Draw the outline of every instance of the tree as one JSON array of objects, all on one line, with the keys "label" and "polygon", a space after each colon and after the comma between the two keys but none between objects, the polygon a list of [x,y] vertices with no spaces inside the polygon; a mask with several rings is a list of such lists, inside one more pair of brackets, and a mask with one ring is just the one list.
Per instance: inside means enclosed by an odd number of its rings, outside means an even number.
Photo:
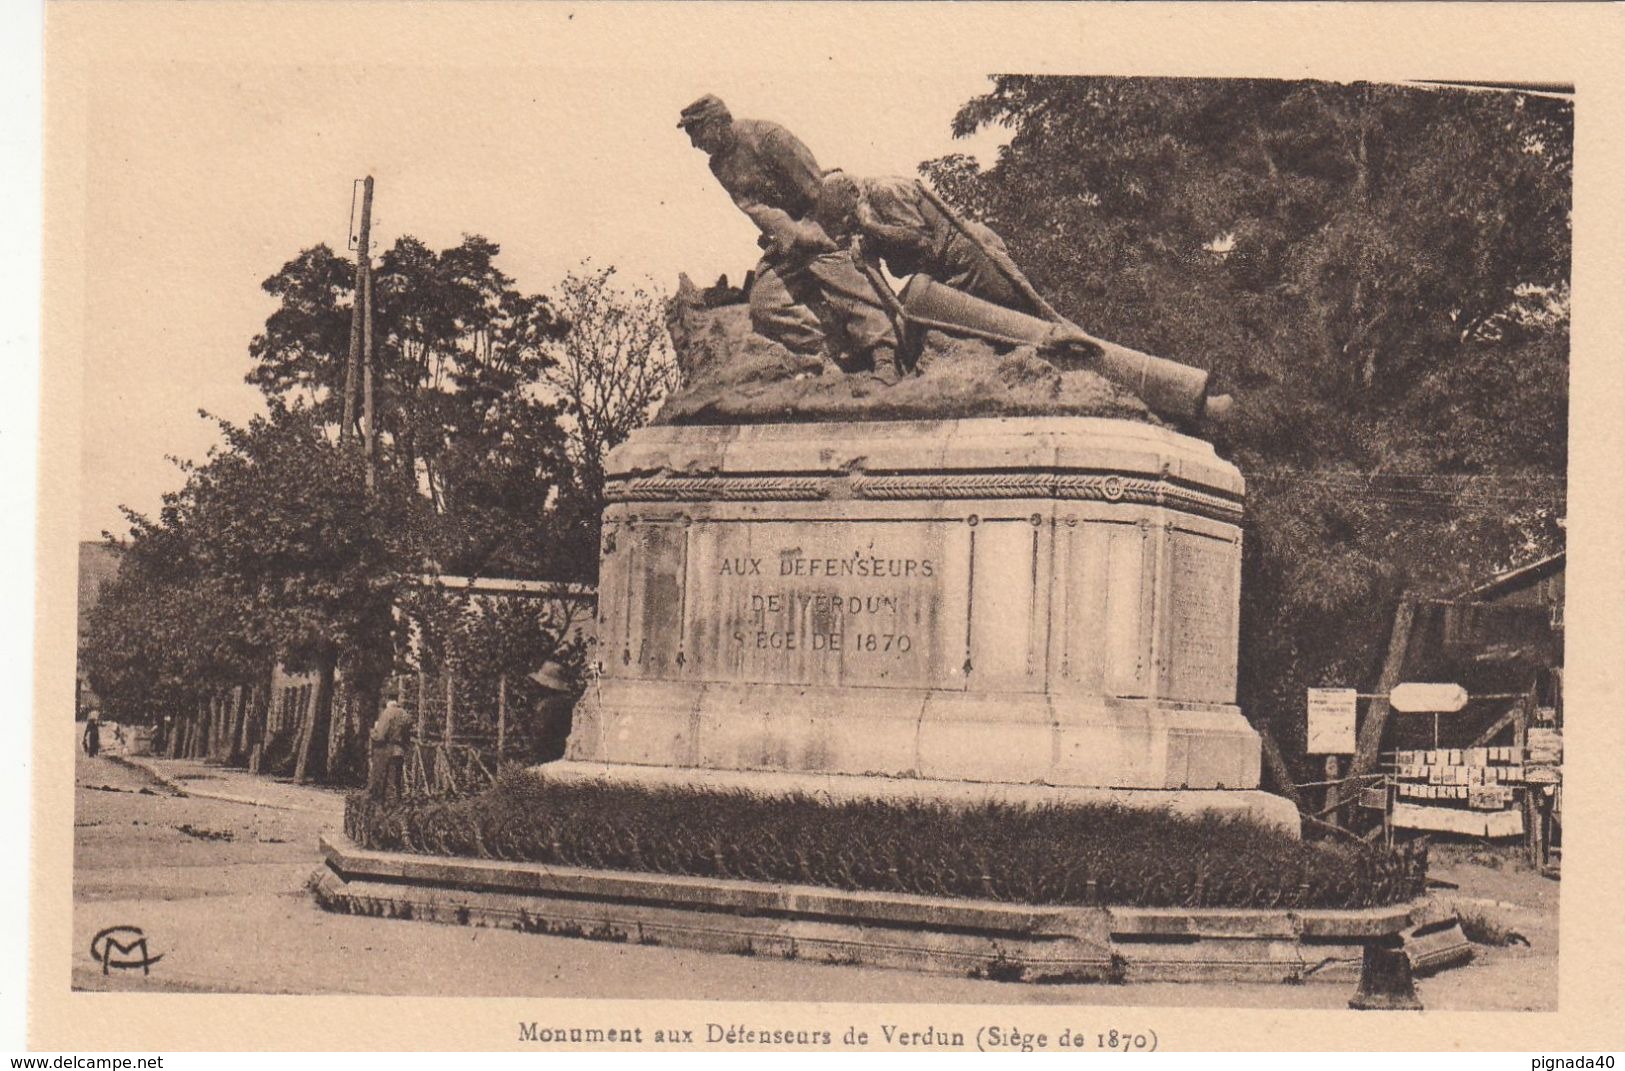
[{"label": "tree", "polygon": [[[220,422],[227,444],[193,472],[185,493],[198,570],[236,591],[238,606],[254,637],[292,669],[313,669],[318,675],[316,715],[302,739],[297,776],[324,776],[335,673],[342,665],[361,696],[374,696],[391,663],[394,602],[401,587],[421,572],[420,548],[430,520],[428,505],[398,471],[384,474],[374,495],[366,494],[359,454],[330,440],[310,411],[273,405],[268,416],[239,427]],[[362,701],[362,711],[375,710],[376,702]]]},{"label": "tree", "polygon": [[[268,412],[242,426],[219,422],[224,442],[201,465],[183,464],[186,486],[167,497],[156,520],[134,515],[126,567],[103,601],[86,645],[93,684],[128,708],[157,717],[262,675],[275,663],[318,674],[316,713],[299,742],[297,775],[323,778],[336,677],[341,670],[366,728],[396,653],[396,613],[425,572],[558,576],[560,560],[596,564],[596,511],[555,509],[555,500],[583,501],[559,488],[574,472],[558,405],[543,396],[542,381],[566,327],[546,297],[522,294],[495,266],[498,246],[474,235],[439,254],[406,237],[384,254],[374,282],[380,464],[376,493],[367,494],[360,453],[340,437],[354,268],[323,245],[304,250],[263,285],[279,303],[250,347],[250,380],[266,395]],[[516,624],[515,650],[489,638],[474,645],[504,671],[559,641],[523,614],[489,622],[482,636]],[[574,307],[580,324],[602,345],[626,345],[629,363],[648,347],[616,321],[617,309],[582,301]],[[613,384],[604,397],[578,395],[576,427],[607,443],[624,437],[622,418],[609,400],[625,393]],[[561,537],[587,540],[584,549],[560,548]]]},{"label": "tree", "polygon": [[1237,420],[1214,436],[1250,480],[1243,609],[1242,701],[1249,714],[1301,749],[1303,687],[1373,680],[1397,597],[1405,590],[1450,590],[1473,576],[1560,545],[1566,451],[1568,294],[1573,116],[1568,102],[1524,95],[1282,81],[1010,77],[961,108],[953,127],[962,136],[994,122],[1015,132],[991,169],[961,155],[927,162],[920,170],[951,202],[999,231],[1036,284],[1063,312],[1100,336],[1209,368],[1242,399]]},{"label": "tree", "polygon": [[[446,569],[465,572],[534,570],[545,555],[552,532],[540,523],[563,465],[563,440],[556,409],[536,393],[550,360],[547,346],[565,330],[545,296],[524,294],[494,265],[501,248],[481,236],[466,236],[460,245],[436,253],[415,238],[403,237],[382,255],[374,280],[378,428],[382,459],[423,490],[446,521],[437,531],[433,557]],[[281,303],[249,348],[255,363],[247,378],[275,402],[301,397],[315,420],[335,428],[340,423],[354,273],[352,264],[323,245],[304,251],[263,284]]]},{"label": "tree", "polygon": [[132,514],[132,539],[118,579],[104,592],[86,644],[93,684],[128,702],[144,690],[151,698],[135,706],[155,717],[163,710],[189,708],[200,698],[259,676],[275,661],[318,674],[317,714],[301,739],[298,776],[324,778],[335,676],[340,666],[362,694],[373,693],[390,666],[396,593],[422,569],[418,554],[429,506],[396,472],[380,481],[376,495],[365,494],[360,455],[330,440],[312,410],[277,405],[242,427],[219,421],[225,442],[201,465],[187,465],[185,487],[166,496],[157,521]]},{"label": "tree", "polygon": [[259,653],[238,626],[233,598],[214,578],[197,575],[184,533],[130,513],[133,537],[125,543],[119,573],[105,587],[88,621],[81,656],[93,689],[120,721],[157,724],[172,711],[193,709],[201,697],[244,680],[259,662]]},{"label": "tree", "polygon": [[614,283],[615,268],[594,268],[587,263],[568,274],[553,295],[553,304],[568,329],[548,346],[552,360],[543,375],[560,401],[566,431],[571,480],[559,504],[562,543],[577,551],[564,565],[568,577],[596,580],[598,535],[603,504],[604,466],[607,453],[650,419],[657,405],[678,384],[678,371],[664,322],[665,300],[639,287],[623,288]]}]

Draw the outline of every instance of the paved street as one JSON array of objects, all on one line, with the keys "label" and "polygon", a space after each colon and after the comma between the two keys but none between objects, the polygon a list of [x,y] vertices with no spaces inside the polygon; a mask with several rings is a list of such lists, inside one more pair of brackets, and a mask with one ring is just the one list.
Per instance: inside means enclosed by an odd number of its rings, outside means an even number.
[{"label": "paved street", "polygon": [[[108,759],[80,756],[76,770],[74,980],[76,988],[309,994],[476,995],[891,1002],[1229,1006],[1343,1008],[1353,988],[1342,984],[1073,986],[1023,985],[605,943],[496,930],[329,914],[317,910],[304,886],[319,866],[316,837],[341,826],[342,797],[336,792],[282,783],[190,762],[146,760],[166,781]],[[1428,1008],[1542,1007],[1555,999],[1556,883],[1464,865],[1449,872],[1469,898],[1479,870],[1497,881],[1490,898],[1534,947],[1484,950],[1477,964],[1418,983]],[[96,933],[113,925],[139,927],[160,959],[146,976],[139,970],[104,972],[88,951]]]}]

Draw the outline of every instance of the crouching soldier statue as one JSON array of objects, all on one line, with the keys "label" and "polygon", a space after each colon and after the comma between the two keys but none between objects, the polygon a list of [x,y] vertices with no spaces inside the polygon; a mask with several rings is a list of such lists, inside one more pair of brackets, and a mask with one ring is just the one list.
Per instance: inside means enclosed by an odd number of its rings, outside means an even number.
[{"label": "crouching soldier statue", "polygon": [[860,178],[835,169],[821,179],[819,201],[814,214],[822,229],[843,245],[855,237],[862,238],[864,254],[884,261],[887,270],[897,278],[924,272],[939,283],[1003,307],[1038,315],[1046,311],[1034,304],[1032,287],[1011,259],[1002,238],[984,224],[959,217],[919,180],[902,177]]},{"label": "crouching soldier statue", "polygon": [[748,299],[753,330],[801,355],[827,354],[845,372],[870,372],[887,383],[895,380],[897,339],[892,320],[849,249],[838,246],[814,218],[823,174],[809,148],[780,124],[763,120],[735,119],[720,98],[707,94],[683,110],[678,125],[710,159],[710,170],[738,207],[759,227],[764,252]]}]

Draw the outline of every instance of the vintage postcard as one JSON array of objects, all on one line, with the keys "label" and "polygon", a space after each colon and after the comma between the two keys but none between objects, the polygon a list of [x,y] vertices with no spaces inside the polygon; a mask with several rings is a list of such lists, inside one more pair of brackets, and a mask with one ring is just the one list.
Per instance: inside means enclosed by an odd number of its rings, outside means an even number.
[{"label": "vintage postcard", "polygon": [[295,1049],[777,1051],[1604,1050],[1620,1047],[1619,662],[1621,593],[1614,465],[1621,445],[1620,10],[1548,5],[351,4],[59,2],[46,6],[45,279],[30,1045],[59,1050]]}]

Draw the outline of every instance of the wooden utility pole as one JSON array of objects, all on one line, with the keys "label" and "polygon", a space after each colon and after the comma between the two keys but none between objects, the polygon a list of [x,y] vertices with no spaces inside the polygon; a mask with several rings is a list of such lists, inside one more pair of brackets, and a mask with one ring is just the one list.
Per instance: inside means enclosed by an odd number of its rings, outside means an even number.
[{"label": "wooden utility pole", "polygon": [[363,333],[370,324],[370,220],[374,180],[369,176],[363,180],[363,195],[357,245],[356,270],[344,398],[344,408],[340,434],[340,442],[349,440],[356,427],[357,392],[362,374]]},{"label": "wooden utility pole", "polygon": [[[373,281],[369,262],[365,277],[365,308],[363,316],[364,408],[365,438],[364,444],[366,489],[370,493],[374,491],[376,482],[376,425],[374,387],[373,308]],[[368,197],[370,202],[371,182],[370,176],[367,182]]]}]

